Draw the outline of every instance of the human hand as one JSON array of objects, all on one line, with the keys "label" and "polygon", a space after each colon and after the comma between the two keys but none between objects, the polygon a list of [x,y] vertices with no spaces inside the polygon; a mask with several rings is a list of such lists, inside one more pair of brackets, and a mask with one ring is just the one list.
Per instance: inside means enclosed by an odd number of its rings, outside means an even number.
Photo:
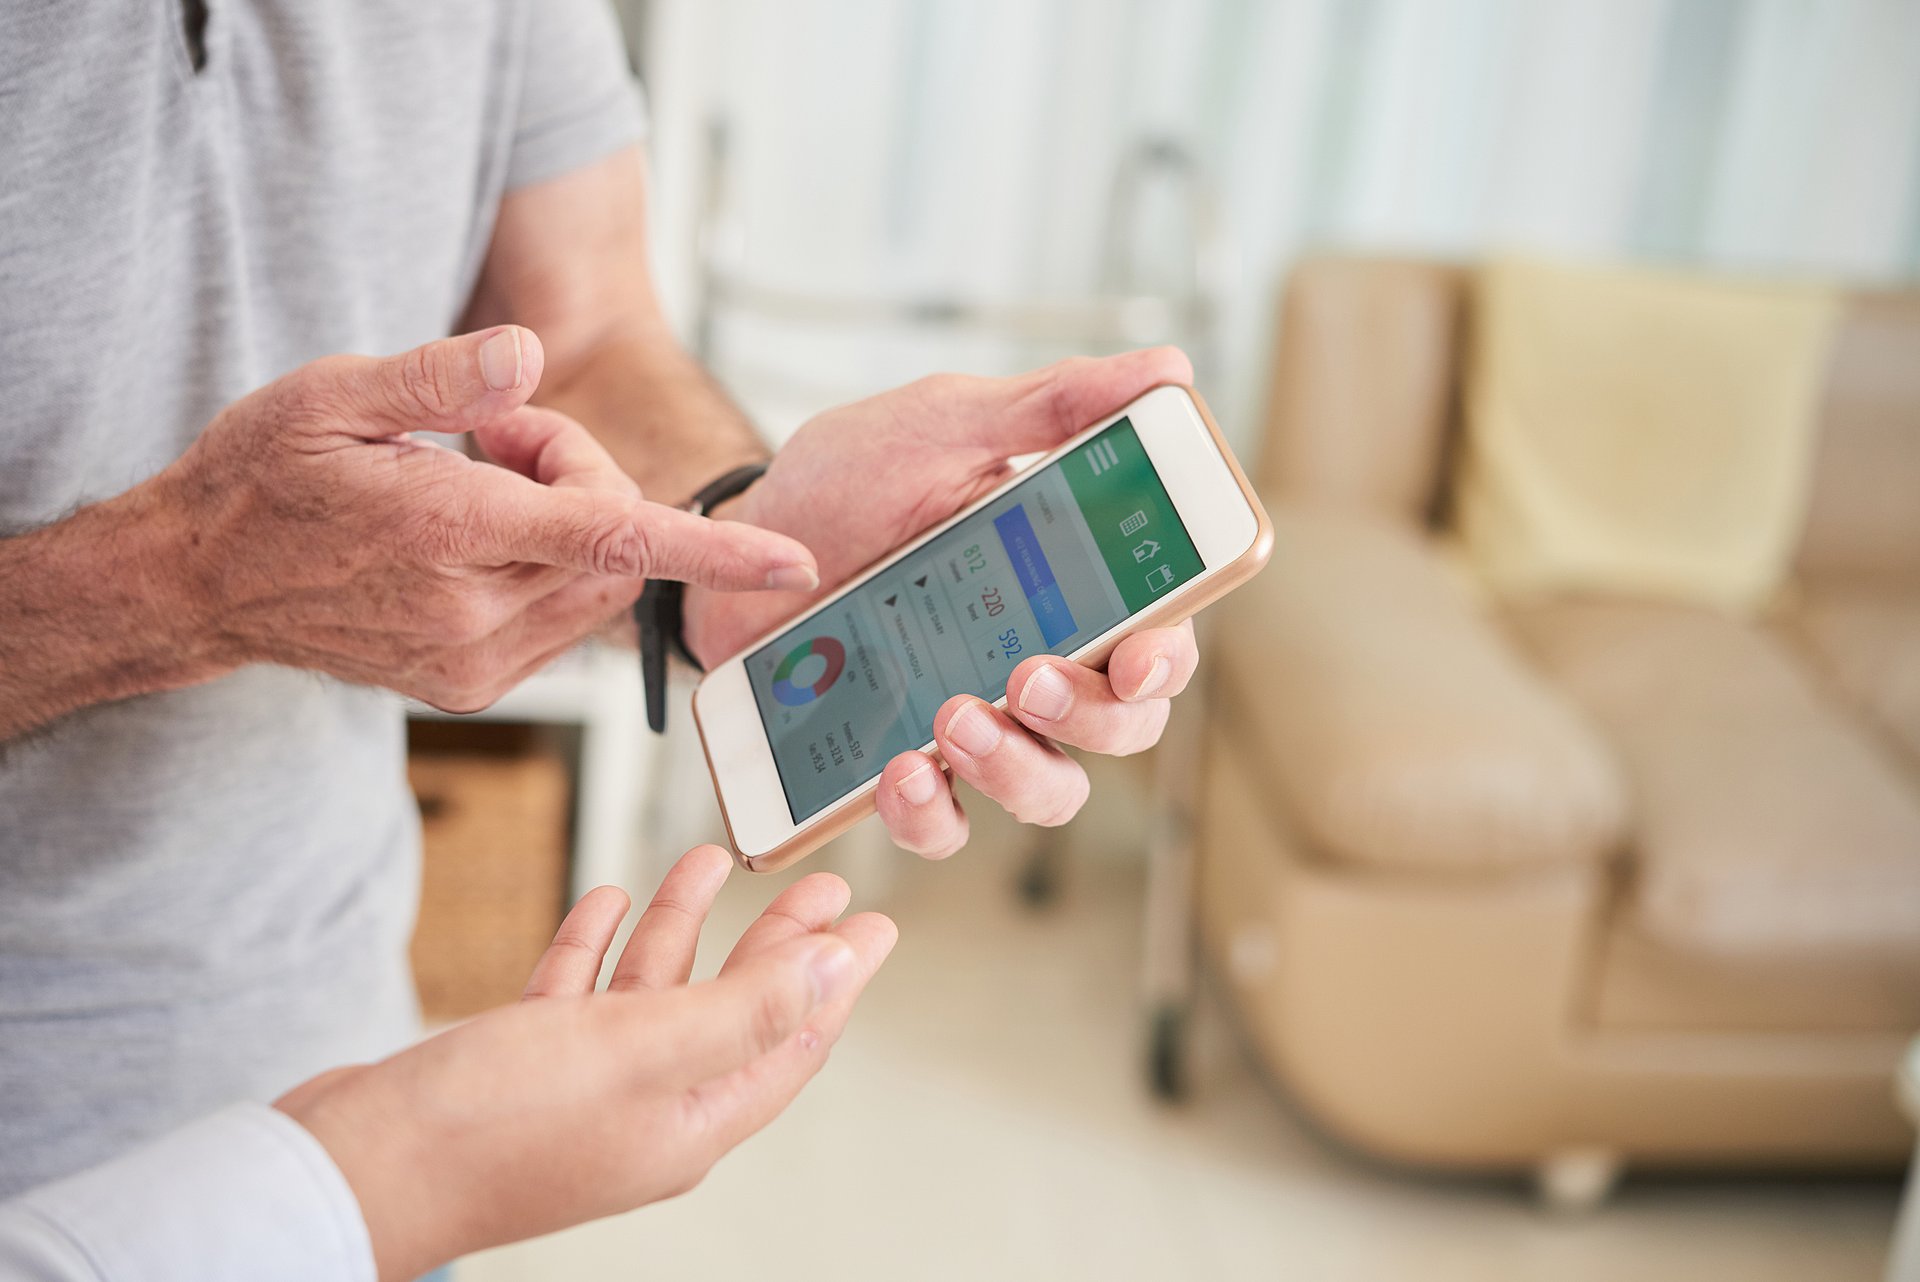
[{"label": "human hand", "polygon": [[[453,712],[483,708],[634,600],[647,576],[683,579],[726,590],[809,587],[817,582],[812,555],[792,539],[736,523],[719,523],[649,502],[583,427],[563,415],[526,404],[540,381],[544,354],[532,330],[506,326],[435,342],[386,360],[338,355],[313,362],[241,399],[218,415],[181,459],[145,484],[153,503],[194,530],[186,556],[197,599],[181,603],[217,641],[226,666],[262,661],[320,670],[351,681],[389,687]],[[472,433],[493,464],[411,439],[413,430]]]},{"label": "human hand", "polygon": [[[1179,350],[1159,348],[1099,359],[1071,359],[1020,377],[997,379],[940,374],[860,402],[827,411],[802,426],[759,481],[720,514],[795,537],[817,551],[822,591],[728,597],[689,589],[686,599],[686,637],[694,654],[711,665],[807,606],[845,579],[1007,481],[1011,456],[1048,450],[1157,385],[1191,381],[1191,366]],[[1119,642],[1102,673],[1058,657],[1036,656],[1011,673],[1006,712],[972,696],[956,696],[941,708],[934,721],[934,741],[951,771],[1025,822],[1057,826],[1077,813],[1089,794],[1086,774],[1057,742],[1111,755],[1139,752],[1157,742],[1168,718],[1170,699],[1188,683],[1199,659],[1190,624],[1135,633]],[[878,779],[877,808],[897,844],[928,857],[945,857],[965,843],[969,826],[948,779],[927,754],[910,750],[891,759]]]},{"label": "human hand", "polygon": [[333,1070],[301,1085],[275,1103],[325,1146],[360,1203],[382,1281],[413,1278],[457,1256],[671,1198],[692,1189],[718,1159],[777,1116],[824,1063],[858,996],[897,940],[891,920],[868,912],[834,924],[850,899],[846,883],[828,874],[813,874],[784,890],[743,934],[715,980],[689,985],[698,933],[733,863],[718,846],[700,846],[683,857],[668,875],[628,941],[605,993],[594,994],[595,978],[629,904],[621,890],[601,886],[577,902],[534,970],[521,1005],[491,1011],[377,1064]]}]

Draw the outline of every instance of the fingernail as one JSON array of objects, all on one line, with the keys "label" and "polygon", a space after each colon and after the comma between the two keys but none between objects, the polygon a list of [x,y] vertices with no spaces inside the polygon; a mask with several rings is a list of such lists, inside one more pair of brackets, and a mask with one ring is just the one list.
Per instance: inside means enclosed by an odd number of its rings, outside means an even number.
[{"label": "fingernail", "polygon": [[937,782],[933,765],[928,761],[917,767],[897,783],[896,790],[905,803],[916,806],[925,805],[933,800],[937,791]]},{"label": "fingernail", "polygon": [[998,745],[1002,736],[1001,729],[985,705],[977,702],[967,704],[947,723],[946,738],[970,757],[978,759],[990,754]]},{"label": "fingernail", "polygon": [[1157,695],[1166,687],[1170,673],[1170,664],[1164,656],[1156,655],[1150,667],[1148,674],[1134,694],[1134,699],[1144,699]]},{"label": "fingernail", "polygon": [[1062,718],[1070,708],[1072,697],[1071,686],[1063,673],[1054,665],[1049,664],[1041,667],[1027,682],[1019,701],[1020,710],[1029,715],[1044,720],[1053,721]]},{"label": "fingernail", "polygon": [[771,590],[794,591],[812,591],[819,587],[819,579],[816,570],[809,565],[798,564],[778,567],[767,575],[766,586]]},{"label": "fingernail", "polygon": [[845,990],[854,973],[854,954],[851,947],[836,937],[829,936],[826,943],[814,954],[809,964],[817,1001],[821,1003],[831,1001]]},{"label": "fingernail", "polygon": [[513,390],[519,386],[523,376],[522,353],[518,328],[509,327],[485,341],[480,349],[479,356],[484,380],[490,389],[496,391]]}]

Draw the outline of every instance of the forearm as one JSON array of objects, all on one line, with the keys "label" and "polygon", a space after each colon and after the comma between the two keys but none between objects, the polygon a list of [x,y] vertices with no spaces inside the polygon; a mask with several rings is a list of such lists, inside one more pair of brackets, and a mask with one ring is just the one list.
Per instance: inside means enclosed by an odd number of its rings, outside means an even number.
[{"label": "forearm", "polygon": [[744,415],[674,337],[656,295],[649,264],[645,170],[639,148],[628,148],[582,170],[509,193],[502,204],[485,265],[467,310],[467,329],[512,321],[535,330],[543,343],[546,365],[536,402],[568,414],[594,433],[652,500],[680,504],[710,479],[736,466],[765,457],[767,451]]},{"label": "forearm", "polygon": [[769,451],[743,413],[692,356],[661,326],[636,326],[617,332],[557,369],[550,368],[536,401],[577,419],[600,439],[615,459],[655,501],[680,504],[713,478],[739,465],[764,459]]},{"label": "forearm", "polygon": [[0,743],[7,742],[76,709],[129,696],[192,685],[218,676],[227,668],[185,582],[194,535],[187,522],[161,498],[155,481],[85,509],[65,520],[0,542]]}]

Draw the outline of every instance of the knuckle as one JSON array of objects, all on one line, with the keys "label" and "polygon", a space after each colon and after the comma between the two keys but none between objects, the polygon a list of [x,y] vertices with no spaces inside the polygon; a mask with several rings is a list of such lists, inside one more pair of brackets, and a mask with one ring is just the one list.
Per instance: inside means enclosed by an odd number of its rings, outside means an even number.
[{"label": "knuckle", "polygon": [[650,917],[665,917],[683,921],[695,921],[700,916],[688,902],[674,895],[663,892],[654,897],[643,916]]},{"label": "knuckle", "polygon": [[451,656],[445,664],[443,674],[446,686],[452,697],[469,706],[456,710],[463,711],[479,711],[490,705],[498,697],[490,667],[477,655],[468,653]]},{"label": "knuckle", "polygon": [[597,966],[601,953],[582,935],[576,930],[568,929],[557,934],[549,947],[549,952],[556,955],[573,955],[593,960]]},{"label": "knuckle", "polygon": [[258,409],[266,423],[285,429],[297,430],[311,427],[330,418],[336,413],[341,399],[339,391],[349,377],[350,358],[334,356],[317,359],[258,390]]},{"label": "knuckle", "polygon": [[398,383],[405,406],[435,417],[444,414],[453,402],[453,395],[442,363],[434,356],[432,348],[423,346],[406,353],[398,362]]},{"label": "knuckle", "polygon": [[652,542],[647,533],[634,521],[609,522],[590,534],[590,562],[595,572],[602,575],[644,575],[650,571],[654,563]]},{"label": "knuckle", "polygon": [[913,389],[922,397],[932,400],[945,400],[960,394],[966,390],[971,381],[968,375],[950,372],[942,372],[924,376],[914,382]]},{"label": "knuckle", "polygon": [[440,566],[457,567],[473,562],[483,526],[482,510],[478,504],[460,501],[435,503],[430,502],[422,506],[415,524],[417,545],[429,562]]}]

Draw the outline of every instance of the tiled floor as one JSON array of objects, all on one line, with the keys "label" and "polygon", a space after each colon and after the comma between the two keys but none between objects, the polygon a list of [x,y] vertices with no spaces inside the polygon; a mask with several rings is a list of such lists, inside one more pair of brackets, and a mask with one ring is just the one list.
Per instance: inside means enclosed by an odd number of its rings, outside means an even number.
[{"label": "tiled floor", "polygon": [[[979,822],[974,846],[944,866],[904,858],[881,904],[856,891],[856,907],[883,907],[899,921],[903,939],[824,1074],[789,1113],[682,1200],[464,1262],[458,1282],[565,1282],[605,1279],[781,1279],[785,1282],[1202,1279],[1638,1280],[1839,1282],[1878,1279],[1899,1191],[1892,1182],[1631,1181],[1600,1214],[1570,1222],[1542,1216],[1518,1185],[1412,1178],[1374,1168],[1318,1139],[1272,1094],[1233,1043],[1218,1009],[1203,1010],[1195,1099],[1177,1111],[1155,1107],[1139,1085],[1134,991],[1141,876],[1136,863],[1104,853],[1101,830],[1125,825],[1114,804],[1076,832],[1070,879],[1059,905],[1038,916],[1020,907],[1010,889],[1016,855],[1005,825]],[[770,892],[770,882],[737,876],[728,888],[705,967]]]}]

